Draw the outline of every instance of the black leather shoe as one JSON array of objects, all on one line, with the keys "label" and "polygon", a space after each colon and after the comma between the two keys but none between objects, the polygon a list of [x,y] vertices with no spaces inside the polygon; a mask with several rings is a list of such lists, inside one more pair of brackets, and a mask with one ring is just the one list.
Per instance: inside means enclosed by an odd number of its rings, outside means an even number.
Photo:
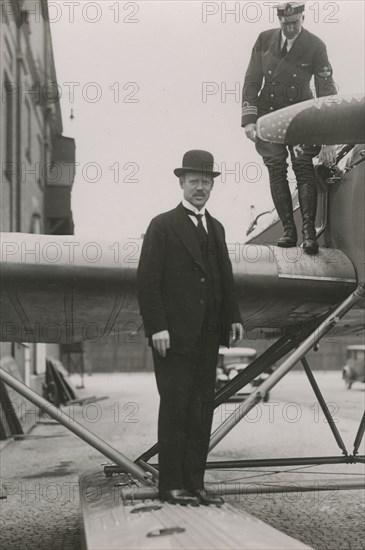
[{"label": "black leather shoe", "polygon": [[189,492],[184,489],[173,489],[175,490],[161,491],[159,493],[159,500],[168,502],[172,504],[189,505],[193,505],[198,506],[200,502],[198,497]]},{"label": "black leather shoe", "polygon": [[282,247],[288,248],[291,247],[295,247],[297,244],[297,232],[296,227],[294,223],[284,223],[284,235],[280,238],[278,239],[277,246]]},{"label": "black leather shoe", "polygon": [[278,239],[277,246],[286,248],[295,247],[297,244],[297,237],[293,238],[289,236],[285,235],[284,236]]},{"label": "black leather shoe", "polygon": [[297,243],[297,232],[293,215],[293,207],[291,194],[286,174],[286,169],[283,173],[283,167],[279,166],[268,166],[270,181],[270,186],[272,198],[278,215],[282,223],[284,230],[284,235],[278,240],[277,245],[280,247],[295,247]]},{"label": "black leather shoe", "polygon": [[302,247],[304,252],[311,255],[318,254],[319,246],[316,236],[315,220],[317,207],[317,191],[315,182],[310,180],[305,181],[300,184],[300,186],[298,181],[298,193],[302,218],[302,224],[303,242]]},{"label": "black leather shoe", "polygon": [[219,496],[212,493],[207,493],[205,489],[200,489],[202,490],[196,490],[194,493],[198,498],[201,504],[206,505],[214,505],[219,506],[224,504],[224,502],[223,498]]},{"label": "black leather shoe", "polygon": [[319,247],[318,241],[314,238],[315,239],[311,239],[307,238],[308,239],[304,239],[302,246],[304,252],[310,255],[314,255],[318,253]]},{"label": "black leather shoe", "polygon": [[304,252],[310,255],[313,255],[318,253],[319,247],[318,240],[317,242],[316,236],[316,232],[313,224],[312,227],[308,228],[304,227],[303,232],[303,242],[302,247]]}]

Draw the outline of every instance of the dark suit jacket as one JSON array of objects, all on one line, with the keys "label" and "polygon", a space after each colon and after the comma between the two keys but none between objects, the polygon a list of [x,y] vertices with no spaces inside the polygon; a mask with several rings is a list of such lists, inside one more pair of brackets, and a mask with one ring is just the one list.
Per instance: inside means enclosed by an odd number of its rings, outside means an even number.
[{"label": "dark suit jacket", "polygon": [[[137,293],[146,336],[149,337],[162,330],[169,330],[171,350],[186,353],[199,336],[203,321],[207,296],[207,290],[204,265],[202,255],[193,224],[181,203],[175,209],[159,215],[152,220],[144,238],[137,275]],[[229,345],[229,330],[231,323],[241,321],[235,294],[232,268],[225,241],[225,233],[222,224],[206,212],[214,231],[219,250],[222,291],[222,308],[220,314],[220,319],[225,328],[221,337],[221,345]]]},{"label": "dark suit jacket", "polygon": [[328,59],[326,47],[322,40],[305,29],[302,29],[285,58],[280,58],[281,32],[280,28],[262,32],[255,43],[244,81],[242,97],[242,114],[241,125],[244,126],[249,123],[255,123],[258,117],[284,107],[313,98],[313,94],[310,88],[310,83],[313,75],[317,97],[335,95],[337,91],[332,76],[332,69]]}]

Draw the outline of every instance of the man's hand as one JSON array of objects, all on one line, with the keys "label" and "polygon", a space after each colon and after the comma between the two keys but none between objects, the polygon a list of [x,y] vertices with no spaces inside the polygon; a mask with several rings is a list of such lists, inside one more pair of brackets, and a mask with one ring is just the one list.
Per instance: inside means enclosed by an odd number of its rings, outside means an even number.
[{"label": "man's hand", "polygon": [[320,150],[319,157],[319,162],[330,168],[334,166],[336,162],[336,145],[322,145],[321,152]]},{"label": "man's hand", "polygon": [[237,343],[243,338],[244,330],[243,332],[243,327],[241,323],[234,323],[231,325],[230,336],[230,344]]},{"label": "man's hand", "polygon": [[254,123],[249,123],[251,124],[247,124],[244,128],[246,135],[247,138],[254,142],[256,141],[256,124]]},{"label": "man's hand", "polygon": [[152,342],[154,349],[163,357],[167,356],[166,355],[167,349],[171,348],[170,347],[170,337],[169,332],[168,330],[164,330],[159,332],[152,335]]}]

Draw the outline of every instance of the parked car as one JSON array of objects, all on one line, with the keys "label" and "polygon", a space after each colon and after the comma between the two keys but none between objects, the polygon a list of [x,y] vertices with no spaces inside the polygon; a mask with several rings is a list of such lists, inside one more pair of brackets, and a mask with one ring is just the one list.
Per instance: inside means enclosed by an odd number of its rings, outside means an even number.
[{"label": "parked car", "polygon": [[[231,380],[241,372],[257,357],[257,349],[245,347],[225,348],[221,347],[219,351],[217,374],[216,391],[220,390],[227,382]],[[242,398],[249,395],[255,387],[259,386],[271,373],[273,369],[269,368],[259,376],[252,380],[250,384],[236,393],[234,397]],[[264,398],[264,401],[268,401],[269,397],[269,392],[267,392]]]},{"label": "parked car", "polygon": [[350,390],[354,381],[365,382],[365,345],[352,345],[347,347],[346,352],[347,357],[346,361],[346,365],[342,368],[342,376],[345,382],[346,388]]}]

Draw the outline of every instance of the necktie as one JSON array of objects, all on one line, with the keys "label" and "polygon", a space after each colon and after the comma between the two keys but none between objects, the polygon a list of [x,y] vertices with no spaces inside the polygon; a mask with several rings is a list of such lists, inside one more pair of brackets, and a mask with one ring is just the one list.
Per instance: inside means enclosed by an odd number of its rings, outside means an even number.
[{"label": "necktie", "polygon": [[187,213],[192,216],[196,217],[198,222],[196,227],[196,231],[198,239],[200,244],[202,256],[204,261],[206,260],[208,254],[209,242],[208,234],[202,222],[203,214],[197,214],[190,210],[184,207]]},{"label": "necktie", "polygon": [[202,231],[204,231],[204,235],[207,236],[207,231],[206,231],[204,226],[202,222],[203,215],[201,214],[194,214],[198,221],[197,228],[200,233],[203,234]]},{"label": "necktie", "polygon": [[284,43],[280,53],[281,57],[285,57],[287,55],[288,51],[287,47],[288,45],[288,40],[286,39]]},{"label": "necktie", "polygon": [[207,236],[207,232],[202,222],[203,214],[197,214],[190,210],[186,208],[185,207],[186,212],[191,216],[197,217],[196,218],[198,222],[197,225],[197,229],[200,236],[204,236],[204,238],[205,240]]}]

